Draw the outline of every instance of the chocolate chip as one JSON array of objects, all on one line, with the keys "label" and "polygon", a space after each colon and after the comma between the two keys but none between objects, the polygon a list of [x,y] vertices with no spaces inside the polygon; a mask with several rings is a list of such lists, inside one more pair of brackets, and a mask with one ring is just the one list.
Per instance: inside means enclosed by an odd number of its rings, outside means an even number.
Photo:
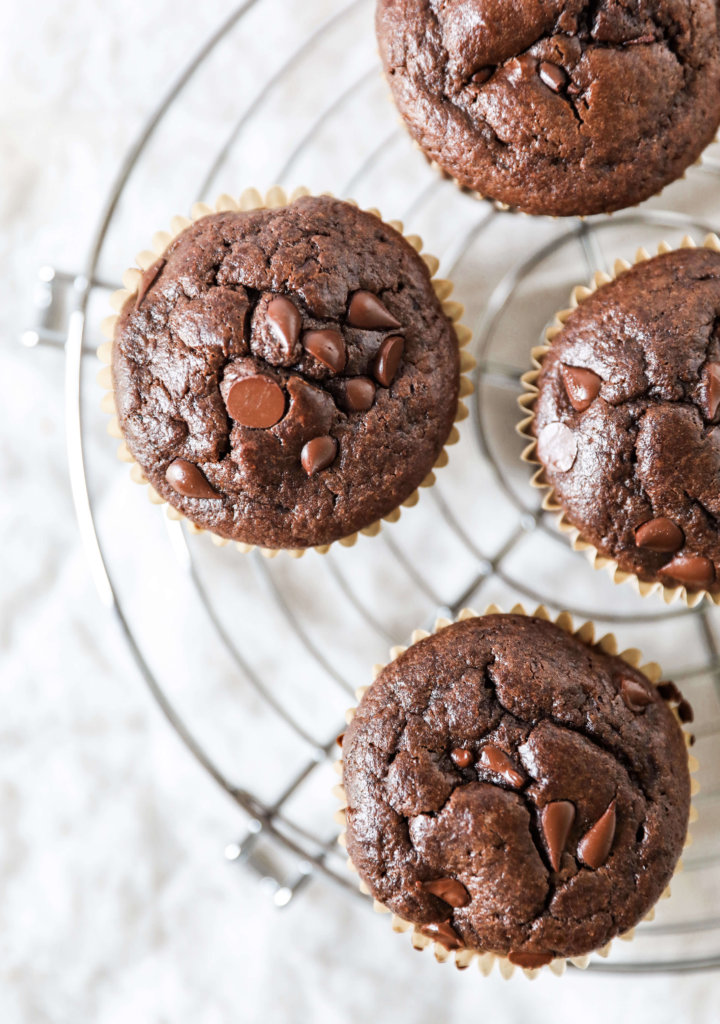
[{"label": "chocolate chip", "polygon": [[713,420],[717,415],[720,408],[720,364],[716,363],[707,365],[703,376],[704,388],[704,406],[703,410],[705,417],[709,420]]},{"label": "chocolate chip", "polygon": [[688,701],[683,698],[677,708],[678,716],[681,722],[685,724],[692,722],[694,719],[694,713],[692,707]]},{"label": "chocolate chip", "polygon": [[628,678],[623,678],[621,684],[621,692],[622,698],[628,708],[635,712],[639,712],[652,703],[653,699],[647,688],[643,684],[636,680]]},{"label": "chocolate chip", "polygon": [[345,732],[342,732],[337,736],[336,741],[337,745],[341,747],[342,747],[345,734]]},{"label": "chocolate chip", "polygon": [[321,436],[312,439],[304,445],[301,454],[301,463],[307,474],[311,476],[325,469],[335,460],[337,453],[337,441],[329,436]]},{"label": "chocolate chip", "polygon": [[578,845],[578,855],[585,865],[593,869],[598,869],[605,863],[612,847],[616,825],[616,803],[614,799],[603,814],[585,834]]},{"label": "chocolate chip", "polygon": [[456,765],[460,768],[465,768],[472,762],[473,756],[470,750],[463,748],[456,748],[451,751],[451,758]]},{"label": "chocolate chip", "polygon": [[377,381],[385,387],[389,387],[394,378],[404,351],[404,339],[399,336],[391,336],[383,340],[376,356],[373,366],[373,373]]},{"label": "chocolate chip", "polygon": [[671,681],[669,681],[658,684],[657,689],[658,692],[663,699],[668,702],[678,702],[682,699],[682,695],[675,683]]},{"label": "chocolate chip", "polygon": [[454,928],[447,922],[439,922],[425,925],[420,928],[421,933],[429,937],[442,945],[449,950],[463,949],[463,943]]},{"label": "chocolate chip", "polygon": [[306,332],[303,336],[302,343],[306,351],[316,359],[335,373],[339,373],[344,369],[346,362],[346,351],[342,335],[336,330],[327,329]]},{"label": "chocolate chip", "polygon": [[239,379],[232,386],[228,394],[226,404],[229,415],[238,423],[249,428],[268,428],[276,424],[283,417],[285,409],[285,396],[281,387],[268,376],[258,374]]},{"label": "chocolate chip", "polygon": [[377,296],[370,292],[361,290],[354,293],[350,299],[347,316],[349,324],[357,328],[368,329],[397,328],[401,326],[400,322],[391,314]]},{"label": "chocolate chip", "polygon": [[687,586],[700,589],[712,586],[715,581],[715,569],[713,564],[707,557],[687,555],[678,555],[669,563],[661,568],[660,572]]},{"label": "chocolate chip", "polygon": [[635,543],[639,547],[662,553],[672,553],[680,549],[683,545],[685,540],[683,532],[671,519],[664,517],[659,517],[644,523],[635,529]]},{"label": "chocolate chip", "polygon": [[567,76],[563,68],[549,62],[544,61],[539,64],[539,76],[545,85],[554,92],[559,92],[563,87],[567,80]]},{"label": "chocolate chip", "polygon": [[554,871],[559,871],[562,856],[576,812],[575,805],[571,801],[560,800],[548,803],[542,809],[540,816],[541,825],[548,851],[550,861]]},{"label": "chocolate chip", "polygon": [[209,499],[218,499],[222,496],[212,487],[200,469],[195,465],[183,459],[175,459],[168,467],[165,475],[168,482],[180,495],[187,497]]},{"label": "chocolate chip", "polygon": [[508,954],[508,960],[512,963],[523,968],[531,969],[540,967],[549,964],[553,959],[552,954],[541,952],[522,951],[512,950]]},{"label": "chocolate chip", "polygon": [[577,456],[577,441],[573,432],[565,424],[558,422],[552,422],[543,427],[538,437],[537,444],[538,455],[545,465],[559,472],[567,472],[573,465]]},{"label": "chocolate chip", "polygon": [[464,885],[456,880],[451,878],[444,877],[438,879],[416,883],[422,888],[454,908],[461,908],[467,906],[471,901],[471,897]]},{"label": "chocolate chip", "polygon": [[568,397],[573,408],[579,412],[585,411],[597,396],[603,383],[601,378],[591,370],[584,368],[562,365],[561,373]]},{"label": "chocolate chip", "polygon": [[368,378],[364,377],[358,377],[347,380],[344,393],[344,404],[348,411],[353,412],[370,410],[374,402],[376,389],[374,382]]},{"label": "chocolate chip", "polygon": [[477,85],[482,85],[491,78],[494,72],[494,67],[483,67],[474,73],[471,77],[470,81]]},{"label": "chocolate chip", "polygon": [[511,786],[518,787],[524,783],[525,777],[517,769],[508,755],[498,747],[488,743],[482,750],[480,756],[480,762],[491,771],[505,779]]},{"label": "chocolate chip", "polygon": [[299,337],[302,324],[302,316],[292,301],[282,296],[277,296],[268,303],[266,313],[267,321],[271,331],[277,340],[281,342],[287,351],[291,351],[297,342]]},{"label": "chocolate chip", "polygon": [[159,277],[166,264],[165,258],[160,258],[144,271],[142,276],[135,303],[135,311],[139,309],[148,293]]}]

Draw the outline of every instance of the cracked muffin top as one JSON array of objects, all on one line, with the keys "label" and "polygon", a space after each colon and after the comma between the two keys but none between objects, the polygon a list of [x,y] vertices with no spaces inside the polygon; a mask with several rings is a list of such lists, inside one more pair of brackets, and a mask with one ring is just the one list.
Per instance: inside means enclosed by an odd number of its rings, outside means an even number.
[{"label": "cracked muffin top", "polygon": [[511,4],[503,0],[378,0],[376,26],[382,60],[394,98],[409,130],[426,155],[463,186],[532,214],[581,215],[612,211],[643,201],[683,174],[713,138],[720,121],[720,65],[718,20],[720,8],[713,0],[532,0]]},{"label": "cracked muffin top", "polygon": [[447,947],[499,954],[524,967],[537,967],[556,957],[573,957],[598,949],[644,917],[668,885],[685,840],[689,813],[690,788],[685,737],[665,698],[678,702],[681,718],[690,719],[691,711],[672,683],[655,688],[640,671],[540,618],[493,614],[461,621],[415,644],[382,671],[365,695],[343,739],[343,782],[347,799],[347,852],[376,899]]},{"label": "cracked muffin top", "polygon": [[621,570],[636,574],[643,581],[717,593],[720,589],[720,254],[708,248],[677,250],[640,263],[590,296],[571,314],[543,359],[532,427],[545,481],[551,485],[568,521],[604,556],[616,560]]},{"label": "cracked muffin top", "polygon": [[371,214],[329,197],[304,197],[283,208],[209,214],[182,232],[154,265],[145,271],[138,293],[126,301],[116,326],[112,349],[113,384],[119,423],[129,450],[159,494],[194,523],[226,538],[270,548],[299,548],[330,543],[374,523],[409,497],[431,470],[452,427],[459,397],[459,356],[455,332],[434,292],[427,266],[403,236]]}]

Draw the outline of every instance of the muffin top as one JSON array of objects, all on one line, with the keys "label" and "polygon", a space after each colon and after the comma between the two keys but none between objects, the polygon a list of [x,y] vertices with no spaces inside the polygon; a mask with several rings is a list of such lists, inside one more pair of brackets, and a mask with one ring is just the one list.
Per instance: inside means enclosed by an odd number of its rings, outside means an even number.
[{"label": "muffin top", "polygon": [[719,6],[711,0],[609,0],[589,4],[583,0],[529,0],[511,4],[503,0],[378,0],[376,23],[381,55],[394,98],[411,132],[426,154],[462,185],[530,213],[564,215],[605,212],[641,202],[681,175],[713,138],[720,119],[720,61],[718,43]]},{"label": "muffin top", "polygon": [[704,249],[682,249],[640,263],[589,297],[572,313],[543,360],[532,430],[537,438],[537,456],[567,518],[598,551],[645,581],[714,592],[720,590],[720,263],[720,253]]},{"label": "muffin top", "polygon": [[436,296],[425,263],[399,232],[352,205],[326,197],[305,197],[284,208],[209,214],[177,236],[157,263],[145,271],[139,292],[125,303],[116,327],[111,358],[118,420],[129,450],[157,491],[194,523],[226,538],[270,548],[321,546],[368,526],[403,502],[430,472],[451,429],[458,401],[459,361],[456,335]]},{"label": "muffin top", "polygon": [[[447,947],[498,953],[527,968],[592,951],[639,922],[668,885],[685,839],[689,812],[689,774],[684,735],[661,693],[680,699],[673,683],[658,691],[639,671],[539,618],[495,614],[463,620],[414,645],[384,669],[365,695],[343,739],[344,785],[347,796],[347,847],[351,859],[376,899]],[[679,707],[683,718],[692,717],[685,701]]]}]

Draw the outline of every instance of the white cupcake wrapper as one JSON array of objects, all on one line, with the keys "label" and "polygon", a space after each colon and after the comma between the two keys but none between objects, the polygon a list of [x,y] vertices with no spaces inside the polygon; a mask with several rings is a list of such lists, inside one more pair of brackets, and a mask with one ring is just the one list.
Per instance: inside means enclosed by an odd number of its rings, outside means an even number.
[{"label": "white cupcake wrapper", "polygon": [[[539,467],[531,479],[531,486],[546,492],[541,505],[544,510],[559,513],[557,520],[558,529],[569,537],[573,549],[584,553],[595,569],[606,571],[615,584],[629,583],[643,597],[658,593],[668,605],[680,599],[689,607],[695,607],[705,598],[720,606],[720,593],[713,594],[705,590],[688,592],[685,586],[670,587],[659,582],[642,581],[633,573],[620,569],[616,560],[600,553],[596,547],[582,537],[579,529],[569,522],[552,486],[544,480],[542,465],[537,456],[537,440],[532,432],[535,404],[539,391],[537,384],[545,357],[573,311],[600,287],[611,282],[636,265],[653,258],[645,248],[639,248],[633,264],[621,258],[615,261],[612,274],[597,270],[589,287],[577,286],[572,290],[570,307],[556,313],[554,320],[545,332],[547,344],[534,347],[531,351],[533,369],[521,377],[525,393],[519,397],[518,403],[524,414],[516,429],[519,434],[529,442],[521,456],[523,461]],[[695,248],[696,244],[690,236],[685,236],[677,248],[661,241],[656,255],[662,255],[680,248]],[[716,234],[708,234],[702,246],[720,253],[720,240]]]},{"label": "white cupcake wrapper", "polygon": [[[125,444],[116,412],[111,368],[113,339],[118,316],[126,301],[136,294],[142,280],[142,273],[160,258],[175,238],[195,221],[217,212],[280,208],[311,192],[302,186],[289,194],[278,186],[273,186],[264,196],[255,188],[246,189],[237,199],[226,194],[221,195],[213,208],[203,203],[195,203],[191,209],[191,218],[177,216],[172,219],[170,231],[159,231],[152,237],[152,250],[143,250],[136,258],[137,267],[129,268],[123,276],[124,288],[113,293],[109,301],[116,313],[105,318],[101,324],[101,331],[107,341],[98,348],[98,357],[104,365],[98,376],[98,382],[106,391],[101,404],[102,410],[111,416],[107,429],[110,435],[120,440],[117,454],[119,459],[131,465],[130,475],[133,481],[148,488],[148,497],[153,504],[166,505],[168,518],[185,522],[192,533],[207,533],[217,547],[233,543],[243,553],[254,550],[254,545],[231,541],[199,527],[164,499],[149,483],[142,468],[136,461]],[[445,467],[449,460],[448,448],[460,440],[457,424],[470,414],[463,400],[475,390],[468,374],[475,365],[475,360],[466,349],[472,338],[472,331],[460,322],[465,307],[450,298],[454,288],[450,281],[435,277],[440,263],[435,256],[422,251],[423,241],[418,235],[406,234],[405,239],[421,257],[429,271],[433,289],[454,329],[460,351],[460,383],[458,404],[453,426],[431,471],[413,493],[381,519],[345,537],[324,545],[315,546],[314,550],[322,554],[327,553],[335,542],[348,548],[356,543],[360,534],[375,536],[380,532],[383,522],[394,523],[400,518],[403,507],[409,508],[418,503],[420,489],[432,486],[435,482],[435,470]],[[259,552],[270,559],[284,551],[296,559],[312,548],[280,549],[259,547]],[[403,223],[397,221],[385,222],[400,234],[404,233]],[[364,211],[382,219],[378,209]]]},{"label": "white cupcake wrapper", "polygon": [[[556,958],[546,965],[536,968],[519,968],[506,957],[492,953],[479,953],[466,949],[452,951],[422,933],[418,927],[393,913],[381,903],[374,899],[373,907],[376,912],[391,915],[391,926],[396,932],[409,933],[414,949],[423,950],[432,947],[436,960],[441,963],[454,962],[457,969],[465,969],[475,960],[482,975],[488,976],[496,965],[502,978],[510,979],[518,969],[529,979],[535,979],[543,969],[557,975],[564,974],[568,963],[580,969],[586,969],[593,954],[607,957],[615,940],[631,942],[635,934],[634,927],[591,953],[572,958]],[[541,605],[529,613],[520,603],[510,609],[510,613],[534,617],[553,622],[567,633],[586,643],[595,645],[606,654],[617,656],[644,675],[654,687],[662,681],[662,671],[659,665],[653,662],[642,664],[642,653],[637,649],[618,650],[618,644],[614,635],[609,633],[596,640],[594,623],[587,621],[576,629],[570,613],[563,611],[554,618],[545,606]],[[346,817],[347,797],[342,783],[343,763],[341,759],[333,765],[341,781],[332,789],[342,808],[335,814],[335,821],[343,827],[337,842],[346,849]],[[701,789],[694,776],[699,767],[697,759],[689,752],[691,736],[682,728],[688,750],[688,762],[691,775],[691,798]],[[453,620],[438,617],[431,633],[439,632],[452,624]],[[466,607],[457,615],[456,623],[481,614]],[[410,646],[431,635],[427,630],[416,630],[412,633]],[[390,663],[406,651],[407,646],[395,646],[390,651]],[[503,614],[503,610],[492,603],[482,615]],[[691,801],[689,816],[689,825],[698,819],[697,811]],[[377,678],[387,665],[378,663],[373,670],[373,679]],[[356,706],[345,712],[348,725],[356,715]],[[355,692],[359,703],[369,688],[365,685]],[[359,889],[363,894],[372,895],[365,883],[359,880]],[[641,920],[650,922],[655,916],[655,906]],[[669,883],[659,900],[669,899],[671,893]],[[693,840],[688,830],[683,849],[689,848]],[[679,725],[683,727],[676,708],[669,705]],[[349,858],[346,865],[352,872],[358,874],[354,865]],[[674,874],[682,871],[682,861],[678,860]]]}]

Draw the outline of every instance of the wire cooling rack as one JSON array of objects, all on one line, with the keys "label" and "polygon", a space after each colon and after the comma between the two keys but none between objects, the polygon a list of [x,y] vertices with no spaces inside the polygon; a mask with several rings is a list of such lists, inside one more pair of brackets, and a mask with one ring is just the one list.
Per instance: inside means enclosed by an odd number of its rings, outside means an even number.
[{"label": "wire cooling rack", "polygon": [[[643,244],[650,249],[664,238],[675,245],[687,231],[697,239],[720,226],[719,165],[711,150],[701,167],[641,208],[609,218],[562,222],[514,215],[472,198],[437,176],[414,150],[388,102],[375,51],[372,0],[307,5],[303,32],[286,27],[282,0],[247,0],[231,14],[182,72],[145,126],[118,174],[81,276],[43,268],[36,287],[37,323],[23,341],[65,345],[68,462],[80,530],[101,599],[114,612],[154,699],[193,755],[244,812],[244,833],[225,853],[255,872],[278,907],[287,903],[310,879],[324,877],[358,895],[334,838],[331,766],[345,708],[391,644],[406,642],[411,630],[470,605],[481,611],[490,602],[564,608],[617,634],[621,647],[638,646],[680,684],[696,708],[695,750],[701,764],[695,843],[654,921],[640,926],[634,943],[615,945],[609,961],[593,958],[590,969],[608,971],[688,970],[720,966],[720,757],[720,614],[710,606],[666,608],[657,596],[646,600],[593,571],[542,512],[514,431],[520,380],[544,323],[566,303],[570,287]],[[97,326],[130,255],[193,200],[275,183],[331,190],[403,220],[441,260],[440,274],[453,279],[473,332],[477,367],[471,418],[438,481],[399,522],[348,550],[336,544],[325,558],[312,552],[298,562],[220,550],[158,514],[112,458],[95,381]],[[255,44],[272,24],[273,54]]]}]

